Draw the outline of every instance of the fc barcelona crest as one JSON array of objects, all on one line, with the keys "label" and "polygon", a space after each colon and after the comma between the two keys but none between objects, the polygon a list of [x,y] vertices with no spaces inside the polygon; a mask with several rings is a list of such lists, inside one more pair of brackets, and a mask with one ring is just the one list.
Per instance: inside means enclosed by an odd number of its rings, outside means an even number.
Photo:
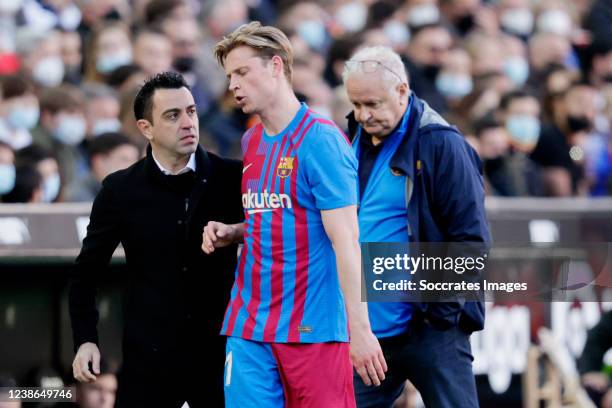
[{"label": "fc barcelona crest", "polygon": [[294,157],[281,157],[280,160],[279,164],[277,168],[277,175],[282,178],[285,178],[291,175],[293,168],[294,161]]}]

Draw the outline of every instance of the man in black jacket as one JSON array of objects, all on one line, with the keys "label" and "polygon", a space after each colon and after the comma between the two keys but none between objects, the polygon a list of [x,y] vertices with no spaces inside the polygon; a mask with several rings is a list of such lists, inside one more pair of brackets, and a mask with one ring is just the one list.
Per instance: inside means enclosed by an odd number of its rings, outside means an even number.
[{"label": "man in black jacket", "polygon": [[242,210],[240,193],[241,163],[220,158],[203,150],[199,145],[198,117],[192,95],[183,78],[176,73],[162,73],[148,80],[139,92],[133,105],[139,131],[150,141],[146,157],[129,168],[112,174],[104,180],[102,189],[94,201],[86,237],[77,260],[70,290],[69,303],[76,353],[73,365],[74,377],[80,381],[94,381],[99,370],[100,356],[96,326],[98,318],[95,300],[97,283],[118,244],[123,244],[129,273],[123,344],[123,365],[119,375],[117,407],[180,407],[186,400],[191,407],[223,405],[224,340],[218,335],[232,282],[236,256],[235,245],[208,256],[201,251],[203,226],[210,220],[222,219],[229,223],[241,222]]}]

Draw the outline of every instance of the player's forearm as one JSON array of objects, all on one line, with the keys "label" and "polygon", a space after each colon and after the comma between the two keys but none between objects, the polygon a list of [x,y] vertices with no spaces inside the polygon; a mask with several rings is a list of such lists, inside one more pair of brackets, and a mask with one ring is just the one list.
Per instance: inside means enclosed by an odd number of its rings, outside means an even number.
[{"label": "player's forearm", "polygon": [[347,240],[334,245],[336,254],[338,273],[345,300],[351,331],[355,331],[361,329],[370,330],[370,324],[367,309],[367,303],[361,301],[361,256],[359,244],[356,240]]},{"label": "player's forearm", "polygon": [[244,223],[238,223],[236,224],[231,224],[230,226],[232,229],[232,242],[237,243],[243,243],[244,239]]}]

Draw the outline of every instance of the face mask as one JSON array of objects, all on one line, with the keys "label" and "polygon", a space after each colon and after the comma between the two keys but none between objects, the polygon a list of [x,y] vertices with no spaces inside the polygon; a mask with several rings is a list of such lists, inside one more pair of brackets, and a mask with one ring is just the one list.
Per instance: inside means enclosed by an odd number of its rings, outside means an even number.
[{"label": "face mask", "polygon": [[325,42],[326,38],[326,33],[325,28],[321,22],[314,20],[308,20],[299,24],[297,31],[300,36],[313,50],[321,50]]},{"label": "face mask", "polygon": [[15,183],[16,173],[14,165],[10,164],[0,164],[0,195],[6,194],[12,190]]},{"label": "face mask", "polygon": [[43,184],[43,196],[42,198],[43,202],[48,203],[53,202],[57,197],[59,193],[61,185],[61,181],[60,177],[58,173],[54,173],[54,174],[44,179]]},{"label": "face mask", "polygon": [[53,87],[58,85],[61,83],[64,76],[64,66],[60,57],[46,57],[38,62],[38,63],[34,68],[32,73],[35,80],[40,84],[47,87]]},{"label": "face mask", "polygon": [[359,2],[351,2],[339,7],[335,14],[335,20],[348,32],[357,32],[364,28],[367,18],[368,10],[366,6]]},{"label": "face mask", "polygon": [[586,116],[582,115],[569,115],[567,119],[567,124],[571,132],[576,133],[574,132],[586,131],[590,130],[592,127],[590,120]]},{"label": "face mask", "polygon": [[525,8],[515,8],[506,10],[500,17],[502,27],[511,33],[523,36],[529,35],[533,29],[534,19],[533,15],[530,10]]},{"label": "face mask", "polygon": [[111,119],[101,119],[94,122],[92,129],[92,136],[98,136],[105,133],[118,132],[121,128],[121,123],[118,119],[115,118]]},{"label": "face mask", "polygon": [[442,72],[438,76],[436,80],[436,86],[439,92],[446,97],[453,98],[461,98],[469,94],[473,88],[473,83],[472,78],[468,75],[446,73]]},{"label": "face mask", "polygon": [[525,58],[519,57],[512,57],[507,59],[504,65],[504,70],[505,74],[509,77],[515,86],[520,87],[525,84],[528,78],[529,74],[529,67],[528,63]]},{"label": "face mask", "polygon": [[189,56],[187,56],[183,57],[176,57],[173,63],[174,67],[180,72],[183,73],[188,72],[192,70],[196,62],[196,61],[195,57]]},{"label": "face mask", "polygon": [[420,27],[425,25],[430,24],[436,23],[439,19],[439,11],[438,7],[433,4],[425,4],[416,6],[411,9],[408,16],[408,22],[411,27]]},{"label": "face mask", "polygon": [[410,38],[410,33],[407,26],[395,20],[391,20],[384,25],[383,31],[386,36],[391,42],[393,46],[398,46],[407,44]]},{"label": "face mask", "polygon": [[10,15],[14,14],[22,7],[23,1],[24,0],[2,0],[0,3],[0,14],[5,14]]},{"label": "face mask", "polygon": [[537,27],[539,32],[547,32],[557,34],[563,36],[570,36],[572,29],[572,21],[569,15],[564,11],[557,9],[553,9],[542,12],[537,19]]},{"label": "face mask", "polygon": [[102,55],[97,57],[96,62],[96,68],[99,72],[103,74],[107,74],[122,66],[130,64],[132,61],[132,52],[128,49],[116,53],[111,55]]},{"label": "face mask", "polygon": [[538,119],[529,115],[516,115],[508,118],[506,124],[506,128],[512,140],[521,146],[532,147],[536,144],[539,138],[541,125]]},{"label": "face mask", "polygon": [[66,115],[61,117],[58,126],[52,133],[53,137],[62,144],[73,146],[77,145],[84,139],[86,131],[86,122],[81,116],[70,116]]},{"label": "face mask", "polygon": [[15,107],[10,110],[7,119],[8,124],[14,129],[31,129],[37,124],[39,117],[39,110],[38,106],[29,106],[27,107]]}]

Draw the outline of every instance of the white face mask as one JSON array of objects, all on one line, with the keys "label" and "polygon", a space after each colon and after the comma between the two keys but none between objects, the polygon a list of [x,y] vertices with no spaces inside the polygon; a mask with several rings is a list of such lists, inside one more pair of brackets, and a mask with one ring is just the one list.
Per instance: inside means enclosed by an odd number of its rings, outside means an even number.
[{"label": "white face mask", "polygon": [[507,30],[515,34],[522,35],[528,35],[533,31],[534,19],[532,12],[526,8],[512,8],[514,9],[509,9],[503,12],[500,18],[501,25]]},{"label": "white face mask", "polygon": [[366,6],[360,2],[351,2],[343,5],[336,10],[335,17],[336,21],[348,32],[357,32],[364,28],[367,18],[368,10]]},{"label": "white face mask", "polygon": [[410,33],[407,25],[400,22],[396,20],[390,20],[383,26],[383,31],[385,35],[391,42],[394,47],[406,45],[410,39]]},{"label": "white face mask", "polygon": [[105,133],[114,132],[118,132],[121,128],[121,122],[115,118],[110,119],[100,119],[95,121],[92,128],[92,136],[98,136]]},{"label": "white face mask", "polygon": [[40,60],[34,68],[32,73],[35,80],[40,84],[47,87],[53,87],[58,85],[62,82],[64,75],[64,66],[62,60],[59,56],[54,57],[47,57]]},{"label": "white face mask", "polygon": [[559,9],[551,9],[543,12],[538,16],[537,23],[538,32],[547,32],[556,34],[567,37],[571,34],[572,28],[572,21],[568,13]]},{"label": "white face mask", "polygon": [[43,180],[43,195],[42,199],[44,203],[49,203],[55,200],[59,194],[61,186],[61,179],[58,173],[55,173],[48,177]]},{"label": "white face mask", "polygon": [[410,11],[408,17],[408,24],[412,27],[418,27],[423,26],[429,24],[436,23],[439,19],[439,10],[437,6],[433,4],[423,4],[413,7]]},{"label": "white face mask", "polygon": [[33,128],[37,124],[39,117],[40,112],[38,106],[17,106],[10,109],[7,118],[7,123],[14,129],[25,129],[29,130]]},{"label": "white face mask", "polygon": [[526,59],[521,57],[515,56],[507,59],[504,64],[504,72],[511,80],[515,86],[519,87],[525,84],[529,76],[529,65]]},{"label": "white face mask", "polygon": [[66,145],[73,146],[77,145],[84,139],[86,131],[86,121],[81,115],[64,115],[59,118],[59,123],[52,133],[53,137],[61,143]]},{"label": "white face mask", "polygon": [[4,0],[0,1],[0,14],[8,15],[12,15],[14,14],[19,10],[20,10],[23,4],[23,0]]}]

